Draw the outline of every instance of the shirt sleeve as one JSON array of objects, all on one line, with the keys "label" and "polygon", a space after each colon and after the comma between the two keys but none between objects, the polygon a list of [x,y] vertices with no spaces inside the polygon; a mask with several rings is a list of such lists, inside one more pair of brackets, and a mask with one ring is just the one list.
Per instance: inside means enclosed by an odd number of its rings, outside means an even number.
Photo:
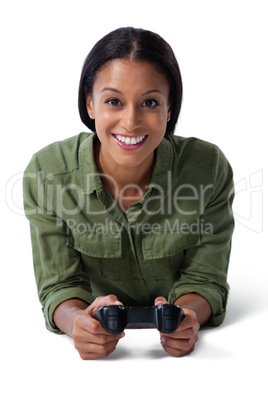
[{"label": "shirt sleeve", "polygon": [[169,303],[174,303],[180,296],[191,293],[195,293],[201,295],[210,303],[212,310],[212,314],[209,324],[213,326],[218,326],[223,322],[225,315],[229,286],[227,282],[227,274],[231,248],[231,240],[234,227],[234,221],[231,207],[234,194],[232,170],[227,160],[221,151],[215,146],[214,153],[212,171],[212,177],[213,189],[212,194],[208,202],[200,219],[204,225],[200,235],[201,244],[197,246],[186,249],[185,252],[184,264],[180,269],[180,277],[175,283],[169,294],[168,299]]},{"label": "shirt sleeve", "polygon": [[75,298],[80,299],[90,304],[95,300],[91,292],[89,279],[84,270],[80,254],[78,251],[66,246],[67,233],[68,229],[66,225],[55,213],[49,206],[48,198],[46,193],[44,173],[38,161],[38,157],[35,155],[30,162],[24,173],[23,186],[24,205],[26,217],[29,219],[31,235],[34,269],[38,292],[39,299],[41,303],[47,329],[56,333],[63,333],[57,327],[53,320],[53,314],[58,305],[69,299]]}]

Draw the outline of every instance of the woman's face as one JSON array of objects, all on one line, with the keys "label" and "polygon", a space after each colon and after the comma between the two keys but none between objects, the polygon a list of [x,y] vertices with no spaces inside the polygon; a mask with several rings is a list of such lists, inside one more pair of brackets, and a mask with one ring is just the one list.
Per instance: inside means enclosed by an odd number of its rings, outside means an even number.
[{"label": "woman's face", "polygon": [[87,95],[87,111],[95,120],[96,131],[100,141],[99,164],[104,163],[112,169],[117,166],[128,167],[135,167],[150,166],[153,161],[153,153],[162,140],[166,130],[167,120],[170,116],[169,93],[169,86],[164,74],[158,71],[154,65],[148,62],[133,62],[123,59],[117,59],[106,64],[97,74],[94,84],[92,94]]}]

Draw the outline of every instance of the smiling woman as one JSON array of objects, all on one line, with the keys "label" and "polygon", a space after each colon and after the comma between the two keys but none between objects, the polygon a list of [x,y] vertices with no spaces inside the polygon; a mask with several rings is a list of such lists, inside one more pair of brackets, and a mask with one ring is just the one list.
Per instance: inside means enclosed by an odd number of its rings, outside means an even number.
[{"label": "smiling woman", "polygon": [[[164,75],[156,70],[153,64],[146,62],[136,62],[118,59],[107,63],[97,74],[91,93],[86,94],[87,113],[95,119],[95,126],[99,141],[99,151],[95,158],[100,172],[110,175],[113,171],[120,189],[130,182],[140,187],[148,185],[151,177],[153,166],[154,151],[163,139],[166,131],[167,121],[170,117],[169,94],[169,85]],[[148,95],[155,96],[149,99]]]},{"label": "smiling woman", "polygon": [[[85,61],[81,76],[79,88],[79,109],[81,118],[84,123],[91,131],[96,132],[95,121],[90,120],[85,102],[85,91],[92,95],[92,89],[95,82],[96,76],[109,61],[122,60],[137,62],[148,62],[154,65],[155,70],[163,74],[169,85],[169,99],[172,100],[172,113],[165,132],[167,134],[173,134],[175,130],[175,126],[180,112],[183,93],[181,75],[178,63],[170,45],[157,34],[147,30],[130,28],[120,28],[107,35],[98,42],[97,42],[88,55]],[[119,88],[115,88],[117,93]]]},{"label": "smiling woman", "polygon": [[57,333],[66,333],[72,337],[76,348],[84,360],[105,357],[111,353],[124,333],[117,335],[107,333],[93,315],[99,307],[111,304],[149,306],[167,303],[181,305],[185,318],[174,332],[160,336],[160,342],[166,352],[174,356],[182,356],[194,350],[200,325],[207,323],[216,326],[224,321],[228,293],[227,274],[234,223],[231,207],[233,196],[232,168],[217,146],[198,139],[173,136],[181,106],[182,85],[179,67],[171,47],[159,35],[142,29],[121,28],[108,34],[95,45],[85,60],[79,87],[79,110],[82,121],[92,131],[49,145],[35,154],[27,167],[24,177],[25,212],[30,222],[35,275],[40,299],[48,330]]}]

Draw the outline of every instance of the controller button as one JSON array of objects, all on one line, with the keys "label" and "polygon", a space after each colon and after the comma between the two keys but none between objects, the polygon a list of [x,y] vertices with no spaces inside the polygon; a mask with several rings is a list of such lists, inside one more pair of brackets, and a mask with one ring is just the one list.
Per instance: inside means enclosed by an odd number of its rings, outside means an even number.
[{"label": "controller button", "polygon": [[165,330],[169,331],[175,328],[176,324],[175,320],[171,319],[166,319],[164,322],[164,324]]},{"label": "controller button", "polygon": [[109,309],[106,310],[106,315],[109,316],[113,316],[117,318],[119,315],[119,311],[117,309],[111,308],[112,309],[107,310]]},{"label": "controller button", "polygon": [[173,318],[176,314],[176,311],[172,310],[164,310],[163,314],[165,315],[163,316],[173,316]]},{"label": "controller button", "polygon": [[117,331],[118,329],[118,323],[119,325],[118,317],[116,316],[113,317],[111,316],[107,318],[107,325],[109,329],[113,331]]}]

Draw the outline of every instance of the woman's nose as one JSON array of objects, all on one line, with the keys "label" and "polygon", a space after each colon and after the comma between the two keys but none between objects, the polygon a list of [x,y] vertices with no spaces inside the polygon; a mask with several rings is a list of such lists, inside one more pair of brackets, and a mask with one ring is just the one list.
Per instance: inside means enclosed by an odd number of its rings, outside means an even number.
[{"label": "woman's nose", "polygon": [[141,126],[142,121],[141,117],[141,113],[138,109],[138,108],[133,105],[130,105],[126,107],[122,113],[121,122],[122,127],[129,132],[133,131]]}]

